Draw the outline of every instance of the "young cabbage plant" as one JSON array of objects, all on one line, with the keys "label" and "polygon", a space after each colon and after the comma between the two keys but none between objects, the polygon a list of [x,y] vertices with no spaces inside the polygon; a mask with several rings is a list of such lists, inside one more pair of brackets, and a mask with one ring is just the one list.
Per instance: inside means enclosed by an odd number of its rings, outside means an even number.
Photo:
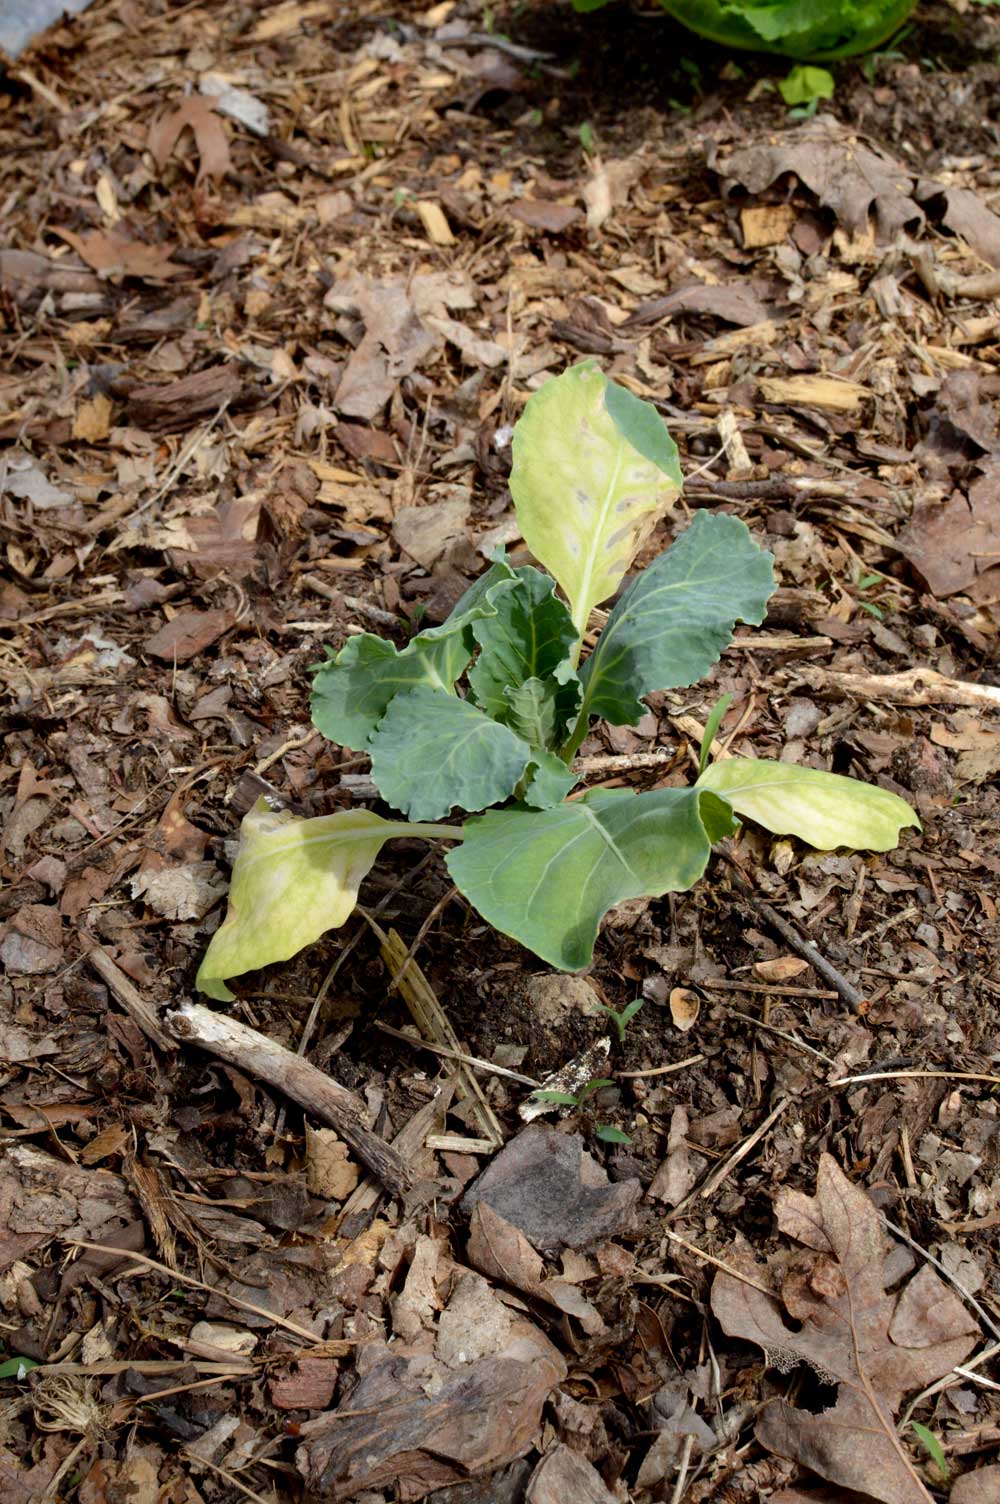
[{"label": "young cabbage plant", "polygon": [[[621,727],[638,723],[649,693],[692,685],[707,674],[731,640],[736,622],[760,624],[774,586],[772,560],[736,517],[704,511],[622,591],[591,651],[584,651],[592,609],[615,596],[640,550],[680,494],[682,478],[675,446],[657,412],[585,361],[551,380],[530,398],[514,431],[511,488],[522,537],[540,566],[513,567],[500,553],[443,624],[417,633],[402,648],[368,633],[354,636],[316,672],[312,700],[313,723],[332,742],[370,755],[372,777],[385,803],[407,818],[386,818],[365,809],[306,819],[272,812],[262,800],[244,818],[225,920],[211,941],[196,982],[218,1000],[232,998],[226,979],[290,957],[348,918],[363,880],[386,841],[402,836],[454,842],[446,861],[453,882],[486,921],[556,967],[572,971],[588,965],[603,915],[626,899],[687,890],[703,875],[714,843],[734,832],[739,816],[821,847],[891,848],[901,827],[919,823],[909,805],[889,791],[794,764],[747,759],[707,760],[708,735],[695,784],[648,791],[596,789],[575,795],[574,755],[596,719]],[[709,719],[713,734],[728,703],[722,701]],[[445,825],[457,810],[470,817]]]}]

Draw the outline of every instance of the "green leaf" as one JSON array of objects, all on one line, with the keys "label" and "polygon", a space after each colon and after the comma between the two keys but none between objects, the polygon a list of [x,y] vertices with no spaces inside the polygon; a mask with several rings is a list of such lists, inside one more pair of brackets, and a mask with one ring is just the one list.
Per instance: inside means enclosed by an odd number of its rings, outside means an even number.
[{"label": "green leaf", "polygon": [[610,1125],[600,1125],[595,1130],[595,1137],[604,1142],[619,1144],[630,1144],[632,1140],[630,1135]]},{"label": "green leaf", "polygon": [[707,718],[703,737],[701,742],[698,767],[699,774],[703,772],[711,758],[711,748],[722,721],[733,699],[732,693],[726,693],[719,697],[713,706]]},{"label": "green leaf", "polygon": [[543,809],[552,807],[562,802],[579,780],[577,776],[557,754],[549,751],[533,752],[533,759],[529,767],[529,780],[524,793],[524,802],[534,808]]},{"label": "green leaf", "polygon": [[900,828],[921,825],[915,812],[902,798],[878,786],[804,766],[776,761],[733,758],[714,762],[699,776],[696,787],[712,790],[726,800],[734,810],[776,834],[794,835],[823,851],[840,847],[884,851],[897,845]]},{"label": "green leaf", "polygon": [[504,690],[505,715],[498,717],[535,749],[552,749],[560,745],[568,725],[578,713],[582,698],[582,688],[576,675],[571,669],[568,683],[561,683],[556,676],[544,680],[536,678],[526,680],[523,684]]},{"label": "green leaf", "polygon": [[834,98],[835,84],[832,74],[827,69],[806,65],[797,65],[790,70],[787,76],[778,82],[778,89],[785,103],[790,106],[811,103],[816,100]]},{"label": "green leaf", "polygon": [[460,833],[447,826],[423,826],[385,820],[365,809],[306,819],[272,811],[261,798],[242,820],[239,849],[233,871],[226,919],[213,936],[196,978],[196,987],[217,1000],[233,1000],[225,979],[290,958],[332,928],[342,925],[355,907],[359,887],[386,841],[399,836],[455,839]]},{"label": "green leaf", "polygon": [[363,751],[395,694],[419,684],[450,693],[472,657],[476,644],[472,632],[473,623],[496,613],[498,600],[518,585],[514,571],[500,557],[464,595],[444,623],[415,635],[402,651],[387,641],[367,633],[351,636],[336,658],[319,666],[311,695],[312,722],[329,741]]},{"label": "green leaf", "polygon": [[636,724],[644,710],[639,698],[649,692],[690,685],[705,676],[731,640],[736,620],[760,624],[774,586],[772,556],[755,543],[743,522],[727,515],[698,511],[688,529],[636,579],[613,609],[595,650],[580,671],[584,687],[583,728],[590,715],[600,715],[615,724]]},{"label": "green leaf", "polygon": [[942,1481],[947,1482],[950,1475],[950,1469],[940,1441],[932,1431],[921,1423],[916,1421],[911,1421],[911,1426],[918,1439],[931,1459],[940,1476]]},{"label": "green leaf", "polygon": [[577,1105],[581,1104],[591,1095],[604,1088],[615,1084],[611,1078],[591,1078],[583,1087],[577,1095],[576,1099]]},{"label": "green leaf", "polygon": [[[647,536],[681,489],[682,478],[672,442],[657,414],[641,423],[623,401],[613,397],[617,418],[608,410],[609,381],[593,362],[584,362],[548,381],[530,398],[514,431],[510,487],[523,537],[534,555],[556,579],[568,599],[577,635],[583,635],[592,607],[613,594]],[[664,431],[659,445],[653,441],[653,422]],[[621,423],[644,446],[640,450],[626,435]]]},{"label": "green leaf", "polygon": [[21,1380],[33,1369],[39,1366],[38,1362],[30,1357],[18,1355],[12,1358],[0,1363],[0,1380],[9,1379]]},{"label": "green leaf", "polygon": [[497,723],[470,702],[422,685],[396,694],[369,742],[372,779],[387,802],[415,819],[440,819],[455,807],[476,811],[510,797],[533,755],[530,746],[507,727]]},{"label": "green leaf", "polygon": [[734,830],[732,812],[722,800],[695,789],[672,788],[637,794],[624,790],[593,790],[581,798],[543,811],[515,808],[492,812],[465,822],[463,846],[448,855],[447,864],[454,882],[488,922],[558,968],[575,971],[590,961],[599,923],[609,909],[628,898],[689,889],[703,873],[713,842]]},{"label": "green leaf", "polygon": [[606,378],[605,407],[622,436],[630,446],[672,480],[679,490],[683,485],[683,477],[680,467],[677,447],[654,405],[639,398],[626,388]]},{"label": "green leaf", "polygon": [[577,1097],[569,1093],[556,1090],[538,1089],[530,1093],[533,1099],[559,1105],[577,1106]]},{"label": "green leaf", "polygon": [[[557,712],[562,718],[559,733],[578,707],[580,690],[569,658],[577,642],[577,633],[565,604],[554,595],[554,580],[529,566],[516,571],[519,584],[496,602],[496,615],[476,621],[471,629],[481,650],[468,678],[475,702],[493,718],[504,722],[536,746],[555,746]],[[557,685],[547,694],[552,718],[548,739],[536,740],[517,724],[517,716],[530,713],[531,697],[538,697],[537,689],[526,699],[517,695],[518,689],[533,681],[546,681],[555,675],[566,688],[559,694]]]}]

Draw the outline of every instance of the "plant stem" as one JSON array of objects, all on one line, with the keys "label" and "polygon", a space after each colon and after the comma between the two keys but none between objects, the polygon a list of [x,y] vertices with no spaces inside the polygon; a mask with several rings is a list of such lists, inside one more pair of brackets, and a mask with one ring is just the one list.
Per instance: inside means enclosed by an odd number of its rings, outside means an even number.
[{"label": "plant stem", "polygon": [[409,825],[400,833],[409,836],[430,840],[439,839],[456,840],[460,841],[465,837],[462,828],[442,824],[417,822]]}]

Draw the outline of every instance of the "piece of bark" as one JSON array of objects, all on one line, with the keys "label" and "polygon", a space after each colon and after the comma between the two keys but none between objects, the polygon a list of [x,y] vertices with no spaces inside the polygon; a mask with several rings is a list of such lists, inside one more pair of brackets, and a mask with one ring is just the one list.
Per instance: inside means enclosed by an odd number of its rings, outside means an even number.
[{"label": "piece of bark", "polygon": [[186,1004],[167,1015],[166,1024],[178,1042],[197,1045],[240,1069],[253,1079],[261,1080],[291,1098],[313,1115],[332,1125],[374,1175],[393,1195],[402,1196],[413,1186],[412,1174],[397,1152],[364,1125],[366,1111],[362,1100],[307,1061],[255,1030],[198,1004]]},{"label": "piece of bark", "polygon": [[238,369],[233,365],[218,365],[165,384],[142,384],[132,387],[127,394],[129,422],[138,427],[166,431],[184,430],[194,423],[214,416],[223,404],[230,405],[247,396]]},{"label": "piece of bark", "polygon": [[189,661],[215,642],[236,623],[236,612],[221,608],[206,611],[188,610],[179,612],[145,642],[145,649],[150,655],[168,663],[183,663]]},{"label": "piece of bark", "polygon": [[616,1504],[616,1497],[608,1490],[596,1469],[585,1457],[564,1444],[558,1444],[539,1464],[529,1481],[525,1497],[526,1504],[593,1504]]}]

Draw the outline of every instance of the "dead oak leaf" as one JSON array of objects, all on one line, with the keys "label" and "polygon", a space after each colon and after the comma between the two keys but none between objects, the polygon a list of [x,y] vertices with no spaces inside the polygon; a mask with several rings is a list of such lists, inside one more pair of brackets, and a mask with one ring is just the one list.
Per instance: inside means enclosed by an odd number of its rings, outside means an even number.
[{"label": "dead oak leaf", "polygon": [[760,1345],[770,1365],[786,1373],[802,1362],[838,1389],[835,1405],[815,1415],[780,1399],[766,1406],[757,1427],[757,1440],[769,1451],[798,1462],[830,1482],[891,1504],[929,1504],[930,1497],[897,1434],[893,1418],[906,1393],[925,1387],[948,1372],[968,1354],[975,1342],[974,1325],[957,1296],[926,1266],[897,1294],[886,1288],[898,1278],[898,1250],[888,1254],[878,1212],[864,1192],[850,1182],[831,1156],[821,1157],[815,1198],[793,1190],[780,1193],[775,1206],[780,1228],[811,1250],[785,1276],[780,1299],[761,1290],[762,1272],[750,1257],[737,1253],[728,1259],[754,1278],[752,1286],[724,1273],[716,1278],[712,1292],[712,1309],[726,1332]]},{"label": "dead oak leaf", "polygon": [[64,227],[52,226],[53,232],[75,249],[83,261],[95,271],[107,278],[129,276],[148,281],[163,281],[181,274],[185,268],[169,260],[173,246],[150,244],[135,238],[124,232],[120,226],[78,234]]},{"label": "dead oak leaf", "polygon": [[216,99],[213,95],[192,94],[185,97],[175,109],[160,116],[149,127],[146,144],[161,172],[175,149],[180,136],[187,127],[192,131],[200,160],[197,183],[208,177],[220,180],[232,169],[227,136],[221,118],[215,111]]}]

